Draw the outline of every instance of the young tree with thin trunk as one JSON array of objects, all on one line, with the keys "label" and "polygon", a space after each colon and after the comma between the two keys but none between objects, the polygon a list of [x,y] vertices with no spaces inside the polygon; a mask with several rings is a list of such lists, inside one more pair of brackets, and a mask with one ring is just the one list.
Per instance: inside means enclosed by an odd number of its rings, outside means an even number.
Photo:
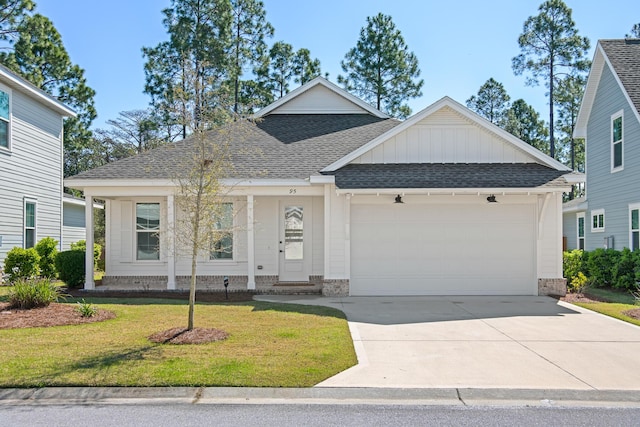
[{"label": "young tree with thin trunk", "polygon": [[580,36],[572,17],[572,10],[561,0],[548,0],[539,6],[539,14],[528,18],[524,24],[523,31],[517,40],[522,53],[512,59],[512,67],[515,74],[520,75],[528,71],[531,76],[526,79],[527,85],[536,86],[542,79],[548,89],[550,134],[549,149],[550,156],[555,158],[554,122],[554,113],[556,97],[556,86],[561,79],[568,75],[587,71],[591,63],[586,57],[590,44],[588,38]]},{"label": "young tree with thin trunk", "polygon": [[492,123],[498,125],[503,125],[506,120],[509,107],[510,98],[502,84],[491,77],[481,86],[477,94],[470,97],[466,102],[467,107],[474,111],[488,120]]},{"label": "young tree with thin trunk", "polygon": [[338,81],[346,89],[353,92],[364,100],[378,109],[396,117],[403,118],[408,117],[412,111],[405,101],[422,95],[421,89],[425,81],[419,79],[420,71],[417,58],[414,53],[410,52],[401,33],[396,27],[390,16],[380,13],[373,17],[367,17],[367,26],[361,29],[359,38],[355,47],[348,51],[341,65],[345,76],[338,75]]}]

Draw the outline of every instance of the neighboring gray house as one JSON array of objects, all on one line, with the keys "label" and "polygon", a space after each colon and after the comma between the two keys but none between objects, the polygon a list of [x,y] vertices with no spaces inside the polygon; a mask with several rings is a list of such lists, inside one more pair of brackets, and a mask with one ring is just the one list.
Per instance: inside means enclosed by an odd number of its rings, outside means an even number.
[{"label": "neighboring gray house", "polygon": [[2,265],[7,252],[15,246],[32,247],[41,238],[51,236],[63,244],[63,200],[62,196],[63,182],[63,118],[76,116],[71,109],[4,67],[0,65],[0,183],[0,266]]},{"label": "neighboring gray house", "polygon": [[565,203],[563,211],[563,234],[566,239],[568,249],[582,248],[588,250],[605,247],[617,249],[627,248],[638,249],[640,243],[640,63],[640,39],[599,40],[596,50],[573,137],[586,139],[586,198]]}]

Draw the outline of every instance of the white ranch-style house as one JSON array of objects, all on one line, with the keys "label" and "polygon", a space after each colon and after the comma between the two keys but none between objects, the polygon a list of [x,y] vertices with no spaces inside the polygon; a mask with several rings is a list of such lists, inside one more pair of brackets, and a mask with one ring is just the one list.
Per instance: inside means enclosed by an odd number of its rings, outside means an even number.
[{"label": "white ranch-style house", "polygon": [[[232,142],[234,171],[224,182],[233,187],[229,195],[229,220],[234,222],[233,232],[224,244],[233,250],[203,254],[198,267],[199,289],[222,289],[222,278],[228,275],[231,289],[246,289],[261,292],[291,292],[309,288],[327,295],[516,295],[563,294],[566,289],[562,273],[562,194],[583,177],[449,98],[443,98],[405,121],[396,121],[323,78],[317,78],[261,110],[250,133]],[[189,139],[91,170],[65,180],[67,186],[84,191],[89,207],[94,198],[106,199],[106,269],[103,286],[129,289],[186,289],[189,281],[190,260],[176,255],[175,238],[170,234],[177,217],[175,169],[191,145]],[[92,262],[88,262],[85,289],[94,289]],[[87,224],[93,223],[91,209],[86,210]],[[87,229],[87,242],[92,240],[93,230]]]}]

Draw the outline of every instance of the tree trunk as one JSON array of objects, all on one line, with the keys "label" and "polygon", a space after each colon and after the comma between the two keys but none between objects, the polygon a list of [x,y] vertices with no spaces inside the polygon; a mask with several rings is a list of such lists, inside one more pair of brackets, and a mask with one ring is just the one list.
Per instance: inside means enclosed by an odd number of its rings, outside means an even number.
[{"label": "tree trunk", "polygon": [[549,125],[550,135],[550,157],[555,158],[554,126],[554,85],[553,58],[552,56],[550,66],[550,79],[549,84],[550,92],[549,90],[550,108],[550,121]]}]

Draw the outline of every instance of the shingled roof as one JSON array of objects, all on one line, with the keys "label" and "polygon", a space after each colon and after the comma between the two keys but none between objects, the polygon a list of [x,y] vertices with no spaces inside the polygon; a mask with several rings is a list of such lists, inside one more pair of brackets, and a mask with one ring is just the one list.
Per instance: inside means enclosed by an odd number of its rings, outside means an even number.
[{"label": "shingled roof", "polygon": [[567,181],[562,177],[569,172],[554,169],[535,163],[484,163],[450,164],[350,164],[336,171],[325,173],[329,175],[335,175],[336,186],[341,189],[358,189],[377,188],[381,189],[402,188],[423,188],[428,189],[449,188],[525,188],[548,187],[567,187]]},{"label": "shingled roof", "polygon": [[[273,114],[265,117],[255,125],[231,125],[230,133],[211,132],[208,136],[214,140],[229,140],[234,168],[228,177],[243,179],[253,178],[288,179],[296,178],[305,179],[318,174],[320,170],[392,128],[401,122],[394,119],[381,118],[366,114]],[[190,157],[194,146],[193,140],[189,138],[182,141],[166,145],[153,150],[90,170],[66,179],[71,185],[74,181],[89,179],[171,179],[180,175],[180,169]],[[239,135],[229,139],[226,135]]]},{"label": "shingled roof", "polygon": [[640,39],[616,39],[614,40],[600,40],[599,42],[606,54],[617,75],[629,96],[637,111],[640,112]]}]

